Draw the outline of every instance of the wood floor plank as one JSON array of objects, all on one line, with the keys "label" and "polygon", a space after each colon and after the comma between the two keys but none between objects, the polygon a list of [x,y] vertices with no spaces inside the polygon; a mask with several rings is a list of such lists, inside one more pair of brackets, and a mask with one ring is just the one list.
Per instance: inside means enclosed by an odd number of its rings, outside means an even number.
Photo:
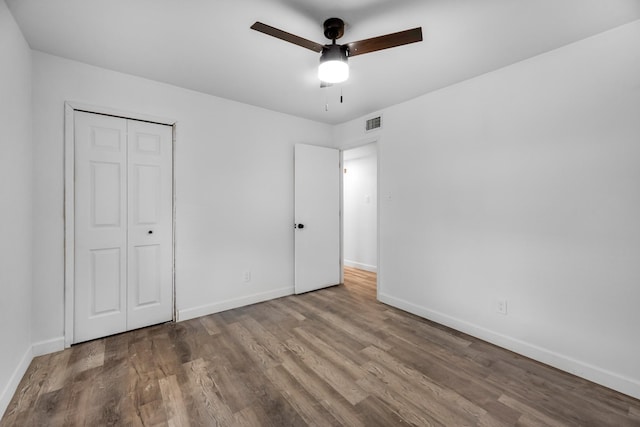
[{"label": "wood floor plank", "polygon": [[263,425],[261,415],[258,413],[256,413],[256,408],[247,407],[242,410],[234,414],[234,423],[230,426],[235,427],[240,427],[255,426],[257,427]]},{"label": "wood floor plank", "polygon": [[444,347],[454,346],[454,348],[458,346],[465,347],[471,345],[471,340],[461,338],[446,331],[433,327],[432,322],[407,317],[406,314],[394,309],[386,311],[387,318],[385,324],[387,330],[394,330],[399,326],[395,325],[391,325],[392,321],[398,323],[412,332],[412,334],[419,337],[433,342]]},{"label": "wood floor plank", "polygon": [[464,419],[475,425],[485,425],[498,426],[506,424],[494,418],[486,410],[468,400],[453,390],[444,387],[432,381],[421,373],[403,364],[389,354],[374,347],[369,347],[362,351],[371,357],[373,361],[377,362],[377,372],[381,373],[385,370],[392,372],[402,385],[418,403],[425,398],[431,402],[432,407],[443,415],[436,417],[448,425],[459,424],[465,424]]},{"label": "wood floor plank", "polygon": [[72,353],[69,362],[74,372],[76,373],[102,366],[104,362],[105,342],[104,338],[79,344],[77,350]]},{"label": "wood floor plank", "polygon": [[294,377],[290,375],[282,365],[279,365],[266,371],[266,375],[276,388],[280,390],[283,396],[300,415],[303,420],[309,425],[328,426],[339,425],[339,422],[328,412],[310,395]]},{"label": "wood floor plank", "polygon": [[362,367],[348,358],[329,343],[324,341],[316,336],[316,335],[301,328],[295,328],[294,331],[302,341],[310,344],[315,352],[331,363],[334,367],[338,367],[341,371],[348,375],[351,379],[355,381],[365,376],[365,372]]},{"label": "wood floor plank", "polygon": [[611,427],[640,426],[640,401],[432,322],[375,301],[376,273],[346,268],[345,284],[301,295],[282,298],[177,323],[167,323],[72,346],[64,351],[34,358],[0,422],[0,427],[27,426],[277,426],[394,426],[398,425],[437,426],[581,426]]},{"label": "wood floor plank", "polygon": [[290,305],[283,302],[282,299],[276,299],[268,302],[267,304],[274,306],[274,307],[292,317],[298,321],[304,321],[306,317]]},{"label": "wood floor plank", "polygon": [[[316,299],[316,304],[322,303],[325,307],[330,307],[334,309],[338,312],[350,313],[352,319],[355,317],[359,319],[361,323],[367,324],[383,322],[388,319],[389,315],[387,310],[382,307],[374,305],[360,304],[364,299],[355,297],[351,295],[344,295],[344,292],[340,292],[340,289],[329,288],[321,293],[317,292],[312,294],[312,298]],[[358,309],[353,310],[354,306]]]},{"label": "wood floor plank", "polygon": [[444,426],[444,424],[440,423],[430,414],[415,407],[412,402],[407,401],[394,390],[374,375],[370,374],[358,381],[358,385],[369,394],[376,397],[380,400],[384,401],[388,407],[392,409],[404,422],[418,426]]},{"label": "wood floor plank", "polygon": [[432,387],[427,394],[412,386],[405,380],[380,363],[369,361],[363,368],[378,379],[404,400],[420,410],[420,412],[428,414],[437,421],[444,425],[477,425],[477,417],[469,416],[459,411],[457,406],[445,403],[442,403],[442,398]]},{"label": "wood floor plank", "polygon": [[278,361],[282,361],[282,357],[289,351],[285,343],[279,339],[264,326],[253,318],[248,316],[247,316],[242,319],[242,324],[251,334],[253,339],[269,351],[270,354]]},{"label": "wood floor plank", "polygon": [[332,313],[321,310],[306,301],[299,299],[294,299],[293,302],[308,309],[311,313],[315,313],[321,318],[328,322],[332,326],[341,329],[355,339],[365,344],[374,344],[388,351],[391,347],[381,339],[377,337],[373,334],[342,318]]},{"label": "wood floor plank", "polygon": [[256,400],[252,393],[251,389],[238,377],[237,373],[230,363],[223,359],[217,358],[214,362],[209,361],[209,368],[217,390],[220,394],[220,397],[233,413],[237,413],[250,406],[256,403]]},{"label": "wood floor plank", "polygon": [[352,361],[357,365],[361,365],[370,359],[360,351],[366,347],[366,346],[352,338],[350,335],[342,333],[334,328],[329,328],[325,322],[315,322],[312,324],[307,323],[295,328],[294,331],[300,329],[311,333],[319,339],[331,345],[335,350],[345,358]]},{"label": "wood floor plank", "polygon": [[154,359],[154,363],[162,373],[164,377],[175,376],[182,371],[182,365],[181,361],[183,358],[176,351],[175,341],[171,337],[168,332],[157,336],[153,339],[154,349],[153,355]]},{"label": "wood floor plank", "polygon": [[[240,397],[245,403],[239,406],[251,405],[253,413],[259,414],[263,425],[286,425],[293,423],[304,424],[300,417],[277,389],[271,384],[266,375],[263,364],[254,362],[255,352],[246,348],[240,341],[249,342],[244,338],[231,339],[222,335],[216,335],[216,351],[222,352],[232,368],[235,376],[236,387],[242,386],[245,390]],[[234,321],[240,320],[242,316],[234,317]],[[269,364],[269,367],[277,366]],[[215,368],[209,368],[213,372]]]},{"label": "wood floor plank", "polygon": [[500,402],[522,413],[523,415],[522,422],[535,423],[540,423],[543,425],[551,427],[562,427],[567,425],[565,423],[554,419],[546,414],[519,400],[503,394],[499,399]]},{"label": "wood floor plank", "polygon": [[207,331],[209,335],[213,335],[221,333],[223,329],[221,323],[216,316],[204,316],[200,318],[199,317],[199,321],[204,327]]},{"label": "wood floor plank", "polygon": [[342,370],[333,365],[324,358],[317,354],[299,340],[291,337],[287,342],[287,347],[294,353],[312,370],[350,403],[354,405],[362,400],[367,396],[355,382],[347,378]]},{"label": "wood floor plank", "polygon": [[273,355],[264,347],[256,342],[247,329],[238,322],[236,322],[228,326],[229,331],[237,338],[239,344],[242,346],[253,361],[258,364],[264,369],[269,369],[279,364],[277,358]]},{"label": "wood floor plank", "polygon": [[50,363],[52,367],[50,376],[48,376],[46,385],[44,392],[46,393],[59,390],[64,386],[68,373],[67,374],[69,360],[71,355],[71,350],[69,349],[51,355],[51,361]]},{"label": "wood floor plank", "polygon": [[197,359],[191,362],[187,362],[185,368],[190,381],[190,392],[197,404],[200,425],[230,425],[234,419],[233,414],[220,398],[218,391],[206,365],[202,359]]},{"label": "wood floor plank", "polygon": [[168,425],[175,427],[190,427],[189,419],[180,386],[175,375],[171,375],[159,379],[159,385],[163,400],[164,407]]},{"label": "wood floor plank", "polygon": [[410,366],[444,387],[457,388],[468,382],[483,393],[497,399],[502,394],[501,390],[491,384],[487,384],[484,378],[491,372],[473,365],[470,361],[445,352],[441,353],[439,347],[434,347],[432,343],[417,343],[391,338],[389,342],[396,345],[388,353],[409,367]]},{"label": "wood floor plank", "polygon": [[343,425],[348,426],[361,427],[365,425],[356,412],[354,412],[351,404],[343,397],[334,391],[330,385],[322,380],[322,378],[310,370],[308,372],[294,361],[286,360],[282,365],[292,377],[296,378],[299,384],[311,395],[337,420]]},{"label": "wood floor plank", "polygon": [[96,367],[89,370],[84,370],[78,373],[72,378],[70,386],[60,389],[69,393],[65,400],[65,421],[63,425],[70,425],[74,426],[83,425],[91,425],[96,410],[101,410],[102,408],[94,403],[92,396],[94,386],[101,373],[101,367]]},{"label": "wood floor plank", "polygon": [[49,372],[49,364],[54,355],[46,355],[34,359],[21,381],[15,394],[8,406],[2,421],[7,420],[7,425],[25,425],[30,415],[29,411],[32,406],[36,404],[39,397],[44,392],[43,387]]},{"label": "wood floor plank", "polygon": [[[590,421],[597,425],[605,425],[611,423],[620,426],[627,425],[627,414],[620,411],[615,407],[611,408],[605,413],[596,405],[580,405],[571,399],[555,384],[531,373],[537,371],[543,366],[530,365],[529,370],[525,370],[500,360],[494,366],[494,374],[487,377],[487,381],[509,386],[509,392],[512,397],[517,399],[521,402],[537,401],[541,402],[537,408],[539,412],[551,417],[558,418],[571,425],[587,425]],[[545,401],[546,396],[556,396],[554,402]],[[534,390],[528,385],[535,382],[537,386]],[[497,377],[496,373],[504,373]]]},{"label": "wood floor plank", "polygon": [[385,401],[371,395],[357,404],[355,407],[364,424],[368,427],[383,426],[395,426],[407,424],[407,421],[401,417],[398,413],[391,408],[389,406]]},{"label": "wood floor plank", "polygon": [[45,393],[42,395],[31,409],[31,413],[26,424],[39,425],[44,425],[56,423],[61,424],[63,420],[62,412],[58,411],[62,398],[60,389],[54,391]]}]

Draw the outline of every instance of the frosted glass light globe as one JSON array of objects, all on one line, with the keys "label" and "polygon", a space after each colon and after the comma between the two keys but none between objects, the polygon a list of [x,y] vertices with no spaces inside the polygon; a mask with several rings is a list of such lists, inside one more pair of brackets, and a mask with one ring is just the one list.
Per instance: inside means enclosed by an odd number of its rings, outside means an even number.
[{"label": "frosted glass light globe", "polygon": [[323,62],[319,65],[318,72],[318,76],[321,81],[328,83],[338,83],[343,82],[347,80],[349,76],[349,67],[347,63],[343,61],[339,60],[332,60]]}]

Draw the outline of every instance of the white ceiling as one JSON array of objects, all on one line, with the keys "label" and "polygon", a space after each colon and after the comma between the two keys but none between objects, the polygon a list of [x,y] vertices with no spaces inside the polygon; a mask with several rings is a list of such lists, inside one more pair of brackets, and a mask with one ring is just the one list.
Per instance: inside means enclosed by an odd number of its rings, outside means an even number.
[{"label": "white ceiling", "polygon": [[[333,124],[343,122],[556,48],[640,18],[640,0],[6,0],[31,47],[47,53],[314,120]],[[424,42],[354,57],[350,59],[351,76],[348,82],[321,90],[316,76],[319,54],[251,30],[250,25],[259,21],[320,43],[327,43],[321,26],[325,19],[334,15],[346,21],[345,35],[339,42],[344,43],[422,26]],[[345,103],[339,103],[341,89]]]}]

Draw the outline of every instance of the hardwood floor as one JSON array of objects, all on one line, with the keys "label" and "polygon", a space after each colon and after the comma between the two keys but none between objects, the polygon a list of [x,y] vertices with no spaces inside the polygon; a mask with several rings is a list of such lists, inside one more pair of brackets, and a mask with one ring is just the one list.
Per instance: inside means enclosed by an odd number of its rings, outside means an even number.
[{"label": "hardwood floor", "polygon": [[3,417],[0,426],[104,426],[108,425],[231,426],[345,425],[350,426],[440,425],[449,426],[640,426],[640,405],[639,401],[375,301],[375,274],[346,268],[344,285],[298,296],[287,297],[175,324],[169,323],[85,343],[66,350],[34,359]]}]

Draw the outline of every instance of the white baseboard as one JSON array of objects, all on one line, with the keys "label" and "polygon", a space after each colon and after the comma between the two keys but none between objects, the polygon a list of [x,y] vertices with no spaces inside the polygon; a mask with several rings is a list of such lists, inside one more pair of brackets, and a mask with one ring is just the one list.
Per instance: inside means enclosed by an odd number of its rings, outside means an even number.
[{"label": "white baseboard", "polygon": [[19,384],[27,370],[33,358],[32,345],[26,351],[18,365],[11,376],[8,382],[0,394],[0,419],[3,416],[7,408],[17,389]]},{"label": "white baseboard", "polygon": [[290,295],[294,293],[294,287],[287,287],[270,291],[227,300],[212,304],[209,304],[196,307],[178,310],[177,321],[182,321],[191,319],[240,307]]},{"label": "white baseboard", "polygon": [[380,292],[378,297],[380,301],[387,304],[435,322],[444,325],[538,361],[604,386],[636,398],[640,400],[640,381],[589,364],[518,339],[504,335],[468,322],[412,303]]},{"label": "white baseboard", "polygon": [[343,262],[344,266],[351,267],[367,271],[373,272],[377,272],[377,266],[362,263],[350,260],[345,259]]},{"label": "white baseboard", "polygon": [[37,342],[32,345],[32,349],[33,357],[35,357],[59,351],[64,350],[65,346],[64,337],[57,337],[48,340]]}]

